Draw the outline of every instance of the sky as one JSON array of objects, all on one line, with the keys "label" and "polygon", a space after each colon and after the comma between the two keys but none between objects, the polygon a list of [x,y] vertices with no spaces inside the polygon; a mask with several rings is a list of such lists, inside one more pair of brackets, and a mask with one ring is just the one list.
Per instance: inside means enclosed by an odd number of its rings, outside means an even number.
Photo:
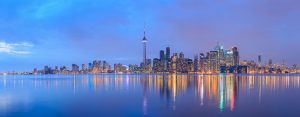
[{"label": "sky", "polygon": [[228,49],[235,46],[239,49],[241,60],[257,60],[257,56],[261,55],[264,62],[271,59],[276,63],[280,63],[284,60],[289,64],[300,64],[300,22],[300,0],[158,0],[44,0],[0,0],[0,72],[11,71],[30,71],[34,68],[42,69],[46,64],[53,67],[65,65],[70,68],[71,64],[86,64],[96,59],[108,61],[111,65],[115,63],[132,64],[139,64],[142,60],[142,45],[141,41],[143,37],[144,23],[146,27],[146,36],[148,40],[148,58],[159,57],[159,50],[163,49],[167,46],[171,46],[171,53],[176,52],[184,52],[187,57],[192,57],[196,54],[212,50],[217,43],[219,43]]}]

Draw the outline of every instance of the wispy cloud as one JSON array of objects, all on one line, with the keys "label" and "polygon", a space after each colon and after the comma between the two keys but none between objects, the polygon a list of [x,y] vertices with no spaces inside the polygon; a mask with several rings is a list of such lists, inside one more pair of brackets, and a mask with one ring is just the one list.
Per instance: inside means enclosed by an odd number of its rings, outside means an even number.
[{"label": "wispy cloud", "polygon": [[34,45],[27,42],[17,43],[8,43],[4,41],[0,41],[0,53],[3,53],[15,55],[24,55],[32,53],[29,50],[28,52],[28,48],[30,48],[34,46]]}]

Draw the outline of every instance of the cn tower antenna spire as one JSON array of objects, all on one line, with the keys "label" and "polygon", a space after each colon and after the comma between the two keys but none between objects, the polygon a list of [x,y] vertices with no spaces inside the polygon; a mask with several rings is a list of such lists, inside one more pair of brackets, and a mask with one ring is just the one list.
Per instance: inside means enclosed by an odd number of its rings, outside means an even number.
[{"label": "cn tower antenna spire", "polygon": [[146,37],[146,23],[144,21],[144,37]]}]

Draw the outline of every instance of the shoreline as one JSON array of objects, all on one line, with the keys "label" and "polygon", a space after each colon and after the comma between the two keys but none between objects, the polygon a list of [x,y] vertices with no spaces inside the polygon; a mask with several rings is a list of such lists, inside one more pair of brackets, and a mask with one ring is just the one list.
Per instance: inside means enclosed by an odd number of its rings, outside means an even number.
[{"label": "shoreline", "polygon": [[288,73],[274,74],[270,73],[266,74],[258,74],[260,73],[254,74],[236,74],[230,73],[210,74],[206,74],[188,73],[179,73],[175,74],[165,73],[101,73],[99,74],[9,74],[3,75],[5,74],[0,75],[1,76],[97,76],[106,75],[110,76],[112,75],[119,76],[128,75],[133,76],[131,75],[144,76],[185,76],[183,75],[192,76],[231,76],[229,75],[234,76],[291,76],[289,75],[296,76],[300,76],[300,73]]}]

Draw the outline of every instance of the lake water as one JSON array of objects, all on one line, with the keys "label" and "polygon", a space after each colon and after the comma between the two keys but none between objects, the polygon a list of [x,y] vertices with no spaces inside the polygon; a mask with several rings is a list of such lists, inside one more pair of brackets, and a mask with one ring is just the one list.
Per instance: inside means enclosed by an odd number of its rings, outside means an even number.
[{"label": "lake water", "polygon": [[103,116],[115,117],[120,116],[128,116],[171,117],[178,116],[191,117],[202,116],[206,117],[219,116],[232,116],[243,117],[248,116],[257,117],[259,116],[300,117],[300,75],[295,74],[283,75],[122,75],[106,74],[104,75],[33,75],[25,76],[21,75],[9,76],[0,76],[0,116],[34,116],[39,117],[56,116],[80,116],[84,117]]}]

